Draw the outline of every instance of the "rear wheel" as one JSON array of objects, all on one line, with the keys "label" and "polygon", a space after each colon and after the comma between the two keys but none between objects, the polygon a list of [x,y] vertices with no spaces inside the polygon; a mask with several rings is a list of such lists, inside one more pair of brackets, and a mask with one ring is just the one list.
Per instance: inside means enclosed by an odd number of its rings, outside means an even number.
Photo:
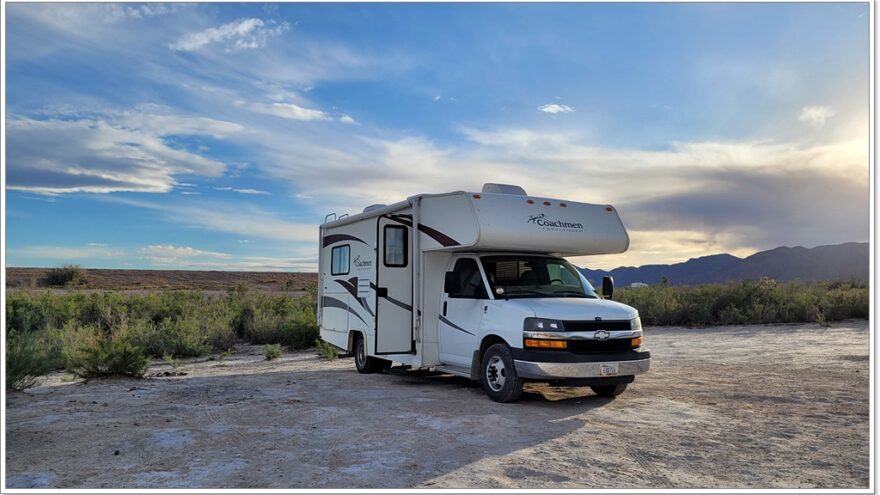
[{"label": "rear wheel", "polygon": [[356,334],[354,346],[354,354],[356,367],[358,372],[366,374],[380,372],[391,367],[390,361],[373,357],[367,355],[365,339],[360,334]]},{"label": "rear wheel", "polygon": [[596,395],[603,397],[614,397],[622,393],[626,390],[628,383],[622,383],[615,385],[593,386],[591,388]]},{"label": "rear wheel", "polygon": [[494,344],[487,349],[481,361],[481,381],[483,389],[492,400],[504,403],[516,401],[521,395],[523,388],[523,381],[516,372],[510,349],[504,344]]}]

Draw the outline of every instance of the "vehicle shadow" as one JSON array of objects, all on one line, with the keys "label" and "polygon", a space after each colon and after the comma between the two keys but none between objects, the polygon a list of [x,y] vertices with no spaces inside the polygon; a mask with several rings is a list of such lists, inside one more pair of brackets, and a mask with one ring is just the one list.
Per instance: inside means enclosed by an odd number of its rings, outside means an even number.
[{"label": "vehicle shadow", "polygon": [[[400,488],[436,485],[434,480],[462,468],[550,442],[582,427],[589,418],[589,413],[613,401],[592,395],[589,389],[567,389],[530,384],[518,403],[500,405],[488,399],[477,382],[439,373],[393,371],[383,374],[363,375],[350,368],[232,373],[216,376],[192,376],[130,380],[97,380],[84,385],[48,387],[7,409],[7,485],[13,487],[38,486],[72,488],[255,488]],[[517,479],[527,475],[519,468],[501,466],[498,475]]]}]

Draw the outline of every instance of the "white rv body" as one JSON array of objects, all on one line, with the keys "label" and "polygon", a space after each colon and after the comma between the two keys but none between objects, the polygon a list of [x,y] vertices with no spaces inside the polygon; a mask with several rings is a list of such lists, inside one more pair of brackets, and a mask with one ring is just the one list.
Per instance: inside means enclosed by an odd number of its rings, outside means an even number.
[{"label": "white rv body", "polygon": [[[457,192],[442,194],[421,194],[388,206],[374,205],[362,213],[329,221],[320,226],[318,321],[322,340],[351,352],[362,338],[366,358],[389,364],[395,362],[417,368],[435,368],[481,380],[479,360],[489,345],[503,344],[513,353],[506,361],[515,360],[518,377],[537,380],[598,379],[597,383],[614,382],[614,377],[631,377],[648,369],[650,353],[640,347],[638,356],[625,362],[569,362],[559,353],[550,355],[553,363],[522,358],[554,351],[524,351],[524,339],[563,340],[582,347],[588,339],[635,339],[642,334],[635,309],[605,299],[573,297],[512,297],[493,292],[482,263],[510,255],[525,256],[530,260],[624,252],[630,241],[616,209],[609,205],[598,205],[516,194]],[[457,297],[446,292],[444,281],[454,266],[471,274],[468,283],[481,285],[481,297]],[[564,333],[525,332],[524,319],[547,318],[578,323],[584,331],[571,329]],[[622,322],[632,322],[624,329],[605,331],[594,322],[611,321],[623,329]],[[486,185],[484,192],[507,187]]]}]

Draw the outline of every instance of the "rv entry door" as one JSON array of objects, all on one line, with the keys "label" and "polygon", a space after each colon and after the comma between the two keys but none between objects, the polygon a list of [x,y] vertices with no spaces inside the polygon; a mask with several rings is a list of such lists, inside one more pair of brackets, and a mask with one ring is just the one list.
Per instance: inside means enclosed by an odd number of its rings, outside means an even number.
[{"label": "rv entry door", "polygon": [[390,218],[381,215],[378,220],[377,278],[376,325],[375,354],[394,354],[411,353],[413,349],[412,304],[413,269],[411,217],[407,214]]}]

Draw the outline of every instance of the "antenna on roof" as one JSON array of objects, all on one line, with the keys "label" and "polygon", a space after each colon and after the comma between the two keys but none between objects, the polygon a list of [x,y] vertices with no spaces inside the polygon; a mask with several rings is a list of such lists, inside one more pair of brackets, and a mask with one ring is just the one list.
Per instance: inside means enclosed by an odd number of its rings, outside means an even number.
[{"label": "antenna on roof", "polygon": [[517,185],[490,183],[485,183],[482,187],[482,193],[487,194],[504,194],[524,196],[527,195],[524,189]]}]

